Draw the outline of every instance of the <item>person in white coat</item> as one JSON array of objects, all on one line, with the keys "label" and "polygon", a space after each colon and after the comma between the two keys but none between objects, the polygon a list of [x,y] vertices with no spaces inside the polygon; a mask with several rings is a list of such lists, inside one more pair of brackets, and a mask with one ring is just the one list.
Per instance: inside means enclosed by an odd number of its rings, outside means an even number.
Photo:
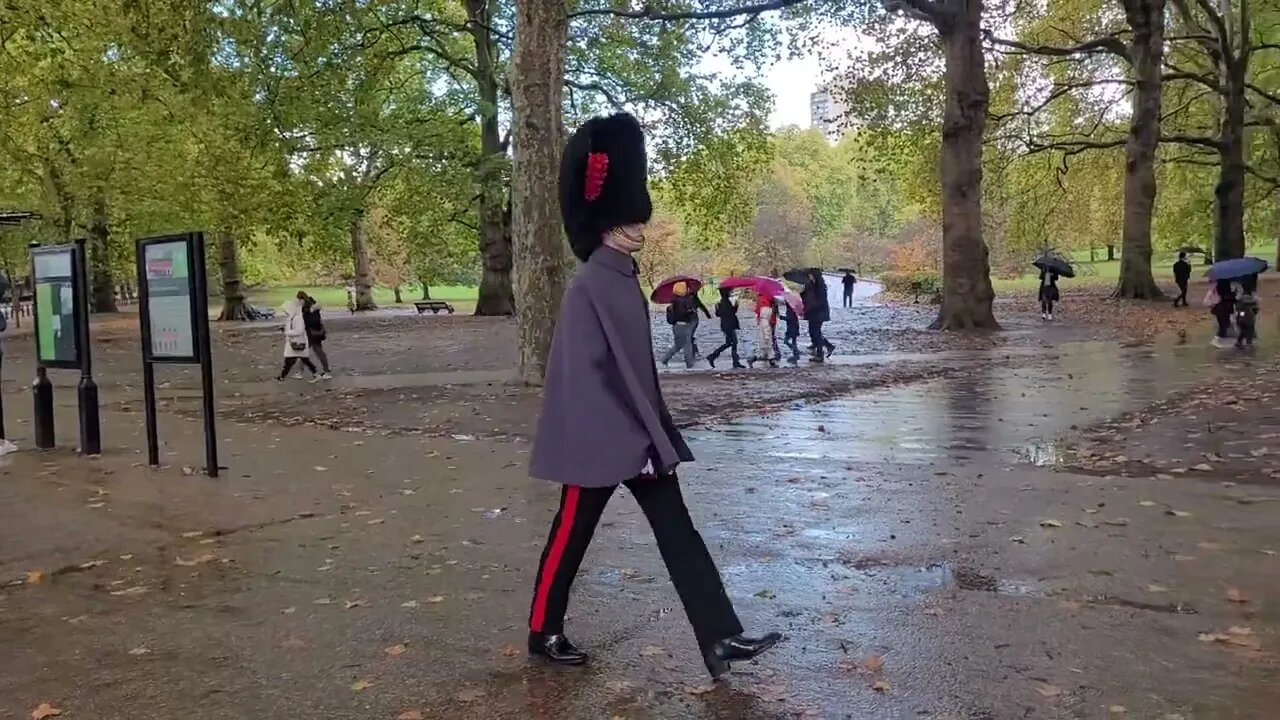
[{"label": "person in white coat", "polygon": [[281,381],[285,380],[296,363],[301,362],[311,373],[311,381],[319,379],[317,369],[310,358],[310,350],[303,313],[306,294],[300,291],[296,297],[284,303],[281,308],[284,319],[283,323],[284,341],[284,365],[277,380]]}]

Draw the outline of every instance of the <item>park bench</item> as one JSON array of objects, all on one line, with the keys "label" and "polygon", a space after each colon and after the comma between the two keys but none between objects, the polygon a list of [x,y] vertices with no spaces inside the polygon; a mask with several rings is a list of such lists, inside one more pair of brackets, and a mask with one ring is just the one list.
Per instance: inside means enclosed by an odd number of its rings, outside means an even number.
[{"label": "park bench", "polygon": [[455,311],[454,307],[447,302],[434,300],[414,301],[414,306],[417,311],[417,314],[421,315],[430,310],[433,314],[437,314],[442,311],[446,311],[452,315]]}]

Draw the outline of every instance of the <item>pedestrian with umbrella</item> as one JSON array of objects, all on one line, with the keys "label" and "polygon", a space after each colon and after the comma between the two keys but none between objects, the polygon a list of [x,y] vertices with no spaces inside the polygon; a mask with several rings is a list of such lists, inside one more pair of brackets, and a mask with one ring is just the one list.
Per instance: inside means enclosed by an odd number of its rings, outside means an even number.
[{"label": "pedestrian with umbrella", "polygon": [[824,323],[830,319],[829,302],[827,298],[827,288],[820,269],[810,268],[804,272],[803,288],[800,295],[805,319],[808,323],[810,340],[811,362],[821,363],[834,352],[835,347],[824,335],[822,329]]},{"label": "pedestrian with umbrella", "polygon": [[564,622],[572,585],[606,505],[619,486],[625,484],[651,525],[660,553],[691,624],[705,666],[714,679],[728,671],[730,663],[749,661],[781,641],[780,633],[746,637],[713,559],[690,517],[677,474],[678,464],[694,460],[664,401],[653,358],[650,323],[632,255],[644,247],[644,229],[652,216],[643,128],[631,114],[591,118],[572,135],[562,155],[559,183],[560,208],[569,245],[581,263],[563,298],[546,367],[543,403],[530,456],[529,475],[560,485],[560,501],[537,571],[529,616],[528,649],[531,655],[557,665],[583,665],[589,657],[565,636]]},{"label": "pedestrian with umbrella", "polygon": [[[1267,261],[1254,257],[1246,257],[1218,261],[1211,266],[1208,272],[1209,279],[1215,283],[1215,288],[1206,299],[1211,305],[1211,312],[1217,321],[1218,327],[1213,343],[1217,347],[1227,346],[1232,317],[1236,318],[1237,324],[1244,318],[1249,327],[1238,327],[1237,346],[1242,346],[1240,334],[1249,334],[1244,342],[1252,343],[1257,313],[1259,309],[1255,295],[1256,291],[1257,275],[1269,268]],[[1244,293],[1250,297],[1245,304],[1245,318],[1238,316],[1237,297],[1231,283],[1240,279]]]},{"label": "pedestrian with umbrella", "polygon": [[1052,321],[1054,305],[1060,298],[1060,293],[1056,284],[1059,277],[1074,278],[1074,270],[1068,261],[1059,255],[1047,252],[1031,264],[1040,270],[1040,284],[1038,295],[1043,320]]},{"label": "pedestrian with umbrella", "polygon": [[746,367],[740,361],[738,349],[738,333],[740,329],[740,322],[738,317],[739,305],[731,299],[732,288],[719,288],[720,300],[715,307],[715,315],[719,318],[722,332],[724,336],[724,343],[706,357],[711,368],[715,369],[715,360],[726,350],[730,350],[734,369],[742,369]]},{"label": "pedestrian with umbrella", "polygon": [[1188,251],[1185,249],[1179,252],[1178,260],[1173,264],[1173,272],[1176,284],[1179,289],[1179,294],[1174,303],[1174,307],[1186,307],[1188,304],[1187,300],[1188,286],[1191,273],[1191,266],[1187,259]]},{"label": "pedestrian with umbrella", "polygon": [[697,313],[697,305],[701,303],[695,300],[696,296],[690,292],[688,282],[679,281],[673,284],[673,298],[666,310],[666,317],[673,330],[673,344],[663,356],[661,362],[666,367],[675,354],[683,351],[686,367],[690,369],[694,367],[695,351],[693,343],[693,330],[696,325]]}]

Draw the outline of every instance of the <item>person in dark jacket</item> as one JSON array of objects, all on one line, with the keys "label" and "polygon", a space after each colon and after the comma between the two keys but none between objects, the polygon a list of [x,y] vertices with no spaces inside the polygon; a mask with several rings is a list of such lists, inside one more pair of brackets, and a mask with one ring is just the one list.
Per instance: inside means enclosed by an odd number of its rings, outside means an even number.
[{"label": "person in dark jacket", "polygon": [[1179,294],[1174,302],[1174,307],[1184,307],[1188,306],[1188,302],[1187,298],[1189,281],[1191,274],[1191,266],[1187,259],[1187,252],[1179,252],[1178,259],[1173,266],[1173,272],[1176,284],[1179,290]]},{"label": "person in dark jacket", "polygon": [[730,350],[734,369],[745,369],[740,360],[738,346],[738,335],[740,328],[740,321],[738,315],[739,305],[731,299],[731,288],[720,288],[720,299],[715,308],[715,314],[719,319],[722,332],[724,336],[724,343],[706,357],[710,367],[715,368],[715,360],[726,350]]},{"label": "person in dark jacket", "polygon": [[644,229],[652,214],[643,130],[634,116],[621,114],[590,119],[572,135],[562,155],[559,194],[564,227],[572,250],[582,263],[563,296],[546,368],[544,396],[530,458],[530,476],[560,484],[560,502],[537,571],[529,618],[528,650],[533,655],[561,665],[583,665],[588,657],[565,636],[564,623],[571,587],[604,509],[619,485],[625,484],[649,520],[661,555],[692,626],[707,669],[714,679],[727,671],[731,662],[750,660],[779,642],[780,633],[747,638],[703,539],[693,525],[681,491],[676,466],[694,459],[664,403],[654,360],[647,302],[640,289],[633,254],[644,247]]},{"label": "person in dark jacket", "polygon": [[814,268],[808,272],[808,277],[801,295],[805,318],[808,323],[810,342],[811,361],[821,363],[834,352],[835,346],[826,339],[822,331],[823,324],[830,319],[829,304],[827,297],[827,288],[820,270]]},{"label": "person in dark jacket", "polygon": [[682,350],[687,368],[693,368],[696,353],[693,343],[693,331],[696,326],[697,314],[696,306],[701,303],[691,296],[687,284],[683,281],[675,283],[673,290],[675,296],[667,309],[667,321],[672,326],[673,342],[671,346],[661,359],[662,365],[667,366],[673,356]]},{"label": "person in dark jacket", "polygon": [[857,280],[851,270],[845,270],[844,274],[841,280],[843,288],[842,299],[844,308],[852,308],[854,291]]},{"label": "person in dark jacket", "polygon": [[1054,303],[1059,300],[1060,296],[1056,283],[1059,277],[1057,273],[1043,270],[1040,274],[1040,284],[1038,296],[1041,307],[1042,320],[1053,321],[1053,315]]},{"label": "person in dark jacket", "polygon": [[784,316],[785,326],[784,343],[791,350],[792,354],[788,361],[793,364],[798,363],[800,358],[801,354],[798,344],[798,340],[800,333],[800,318],[793,306],[787,302]]},{"label": "person in dark jacket", "polygon": [[321,316],[321,309],[314,297],[307,295],[302,307],[303,321],[311,353],[320,364],[321,370],[319,377],[326,380],[332,378],[329,362],[323,344],[327,336]]},{"label": "person in dark jacket", "polygon": [[1252,346],[1256,337],[1256,318],[1260,311],[1260,307],[1256,296],[1258,277],[1255,273],[1240,280],[1241,292],[1234,309],[1237,332],[1236,348],[1243,348],[1246,344]]},{"label": "person in dark jacket", "polygon": [[697,339],[696,335],[700,320],[696,312],[701,312],[708,320],[712,317],[711,313],[701,299],[697,292],[691,292],[691,301],[695,311],[692,317],[690,331],[691,347],[695,358],[700,355],[697,345]]},{"label": "person in dark jacket", "polygon": [[1218,280],[1215,285],[1215,291],[1216,299],[1210,309],[1217,322],[1217,330],[1213,343],[1216,347],[1225,347],[1228,343],[1228,339],[1231,328],[1231,324],[1235,309],[1236,296],[1230,280]]}]

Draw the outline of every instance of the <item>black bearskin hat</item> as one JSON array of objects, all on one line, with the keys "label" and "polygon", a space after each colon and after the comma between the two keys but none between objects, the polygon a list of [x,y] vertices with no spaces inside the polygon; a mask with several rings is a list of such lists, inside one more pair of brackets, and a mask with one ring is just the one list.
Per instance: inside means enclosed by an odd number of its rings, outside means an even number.
[{"label": "black bearskin hat", "polygon": [[585,262],[602,242],[603,234],[614,227],[648,222],[652,214],[652,205],[647,186],[647,158],[642,127],[631,114],[620,113],[605,117],[593,117],[581,126],[568,141],[562,159],[559,183],[560,203],[564,227],[574,254]]}]

